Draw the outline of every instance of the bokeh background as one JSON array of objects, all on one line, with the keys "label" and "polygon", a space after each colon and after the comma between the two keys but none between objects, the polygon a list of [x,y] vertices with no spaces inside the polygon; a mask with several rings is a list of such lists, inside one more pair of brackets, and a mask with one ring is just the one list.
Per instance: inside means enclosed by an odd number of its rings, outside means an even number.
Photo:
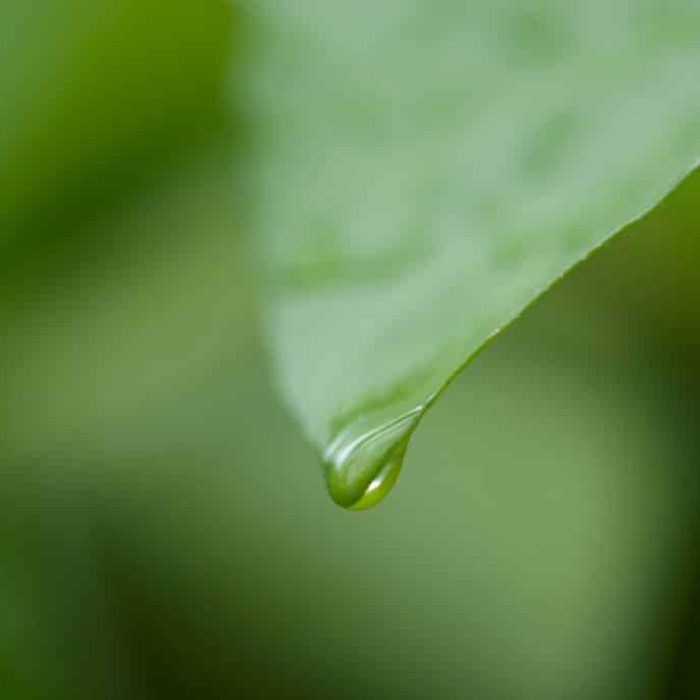
[{"label": "bokeh background", "polygon": [[248,236],[236,226],[244,131],[236,130],[235,45],[241,30],[225,0],[3,0],[0,10],[0,689],[0,698],[60,700],[265,697],[382,698],[699,698],[700,624],[700,177],[694,175],[659,207],[569,276],[485,351],[448,391],[417,433],[396,491],[381,507],[366,513],[344,513],[326,497],[316,457],[279,404],[266,370]]}]

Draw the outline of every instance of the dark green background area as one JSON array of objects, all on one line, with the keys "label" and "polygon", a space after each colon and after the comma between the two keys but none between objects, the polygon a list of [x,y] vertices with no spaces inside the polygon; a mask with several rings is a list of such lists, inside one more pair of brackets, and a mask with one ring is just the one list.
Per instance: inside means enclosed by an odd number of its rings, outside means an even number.
[{"label": "dark green background area", "polygon": [[15,699],[304,697],[569,698],[695,697],[700,611],[699,343],[700,179],[693,177],[656,210],[568,277],[484,352],[447,392],[417,433],[396,491],[380,508],[361,514],[338,510],[324,493],[319,464],[276,398],[265,368],[247,240],[237,229],[235,152],[246,144],[225,113],[232,43],[230,10],[222,2],[16,1],[0,8],[0,88],[4,96],[0,130],[0,696]]}]

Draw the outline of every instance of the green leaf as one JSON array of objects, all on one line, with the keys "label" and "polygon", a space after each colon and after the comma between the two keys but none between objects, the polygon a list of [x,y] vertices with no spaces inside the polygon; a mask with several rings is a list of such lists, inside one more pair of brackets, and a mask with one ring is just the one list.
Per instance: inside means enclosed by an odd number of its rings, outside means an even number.
[{"label": "green leaf", "polygon": [[451,379],[493,337],[568,270],[623,227],[648,211],[694,168],[700,148],[700,3],[686,1],[650,0],[518,3],[514,2],[426,0],[380,2],[328,0],[251,0],[238,96],[249,122],[246,225],[257,241],[264,277],[271,345],[283,394],[323,458],[330,492],[341,506],[360,509],[378,501],[396,479],[408,442],[419,421]]}]

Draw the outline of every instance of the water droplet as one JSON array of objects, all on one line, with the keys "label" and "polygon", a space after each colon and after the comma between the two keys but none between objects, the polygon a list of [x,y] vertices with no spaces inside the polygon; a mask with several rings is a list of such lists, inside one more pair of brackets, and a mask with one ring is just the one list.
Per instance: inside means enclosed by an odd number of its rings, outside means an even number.
[{"label": "water droplet", "polygon": [[372,429],[368,429],[365,424],[357,424],[340,433],[327,450],[324,460],[328,490],[337,504],[350,510],[363,510],[378,504],[389,492],[399,476],[409,438],[425,408],[421,406],[397,418]]}]

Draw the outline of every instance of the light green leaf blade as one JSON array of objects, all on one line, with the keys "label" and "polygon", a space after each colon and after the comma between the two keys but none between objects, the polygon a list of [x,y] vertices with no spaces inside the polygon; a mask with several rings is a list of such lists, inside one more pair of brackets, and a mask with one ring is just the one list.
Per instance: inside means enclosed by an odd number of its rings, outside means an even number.
[{"label": "light green leaf blade", "polygon": [[427,0],[349,3],[333,0],[249,0],[247,53],[238,76],[238,97],[250,120],[246,223],[258,246],[262,263],[272,350],[282,391],[304,429],[323,456],[331,495],[342,506],[359,509],[378,502],[395,480],[412,432],[442,389],[479,349],[563,274],[622,227],[647,212],[696,166],[700,143],[700,3],[653,0],[518,3],[514,2]]}]

